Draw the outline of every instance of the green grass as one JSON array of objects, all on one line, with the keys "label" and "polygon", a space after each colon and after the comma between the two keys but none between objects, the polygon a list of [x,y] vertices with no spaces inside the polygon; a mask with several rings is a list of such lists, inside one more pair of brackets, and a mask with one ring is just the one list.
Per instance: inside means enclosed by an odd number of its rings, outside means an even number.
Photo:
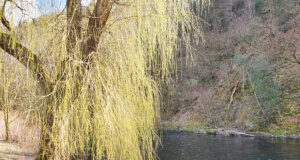
[{"label": "green grass", "polygon": [[195,133],[197,132],[198,128],[191,126],[186,126],[188,127],[184,127],[183,130],[184,131],[188,132]]},{"label": "green grass", "polygon": [[172,131],[178,131],[179,129],[179,125],[176,125],[173,124],[169,125],[163,126],[164,129]]},{"label": "green grass", "polygon": [[168,131],[181,131],[186,132],[195,133],[197,132],[199,127],[198,126],[190,125],[181,125],[183,126],[175,124],[171,124],[169,125],[164,125],[163,128],[164,129]]}]

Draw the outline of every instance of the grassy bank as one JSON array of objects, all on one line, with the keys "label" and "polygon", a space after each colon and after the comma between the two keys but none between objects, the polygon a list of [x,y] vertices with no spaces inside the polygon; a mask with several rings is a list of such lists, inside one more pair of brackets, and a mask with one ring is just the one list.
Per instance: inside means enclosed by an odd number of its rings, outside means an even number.
[{"label": "grassy bank", "polygon": [[263,130],[259,130],[243,131],[240,130],[235,128],[221,128],[205,126],[193,125],[187,125],[167,124],[162,124],[162,129],[167,132],[185,132],[210,135],[215,135],[234,136],[248,136],[267,137],[274,137],[291,138],[295,138],[299,139],[300,138],[300,134],[296,133],[288,133],[285,131],[281,129],[277,128],[272,128],[270,127]]}]

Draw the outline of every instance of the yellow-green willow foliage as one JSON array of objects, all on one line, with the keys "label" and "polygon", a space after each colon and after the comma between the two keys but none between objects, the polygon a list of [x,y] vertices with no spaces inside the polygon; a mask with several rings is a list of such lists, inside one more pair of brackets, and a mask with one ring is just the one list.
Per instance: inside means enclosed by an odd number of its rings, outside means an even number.
[{"label": "yellow-green willow foliage", "polygon": [[[19,132],[12,129],[17,126],[13,126],[13,122],[19,117],[24,116],[23,111],[28,109],[28,105],[32,104],[35,97],[34,93],[29,94],[28,90],[33,91],[29,88],[35,88],[36,83],[28,83],[28,76],[26,76],[26,72],[25,67],[15,61],[12,57],[8,56],[5,52],[1,51],[0,54],[0,110],[3,114],[4,119],[1,119],[2,122],[4,120],[5,127],[2,132],[5,133],[5,141],[11,141],[13,136],[18,136],[15,141],[23,142],[24,136],[15,134]],[[15,113],[18,113],[18,116],[15,116]],[[20,128],[22,127],[17,127]]]},{"label": "yellow-green willow foliage", "polygon": [[[86,69],[80,55],[80,49],[75,48],[72,56],[68,55],[66,48],[67,35],[65,15],[44,16],[35,22],[23,24],[19,29],[24,42],[38,54],[49,71],[51,80],[55,85],[53,92],[40,98],[45,100],[44,105],[33,108],[35,114],[44,116],[45,108],[51,109],[53,116],[53,127],[47,130],[50,135],[50,143],[54,150],[51,159],[68,159],[73,156],[84,158],[120,160],[131,159],[156,159],[155,148],[160,140],[157,132],[159,121],[160,83],[169,81],[171,71],[176,68],[175,62],[179,31],[181,32],[181,39],[187,43],[197,43],[202,36],[201,28],[198,17],[192,15],[192,6],[190,0],[131,0],[123,2],[126,4],[115,4],[110,17],[106,25],[105,30],[101,37],[98,51],[91,55],[92,59],[91,65]],[[205,8],[212,3],[208,0],[195,1],[197,6]],[[56,75],[60,72],[63,65],[65,69],[65,79],[56,79]],[[193,38],[187,32],[193,30]],[[63,61],[67,57],[68,61]],[[80,83],[80,87],[76,86]]]}]

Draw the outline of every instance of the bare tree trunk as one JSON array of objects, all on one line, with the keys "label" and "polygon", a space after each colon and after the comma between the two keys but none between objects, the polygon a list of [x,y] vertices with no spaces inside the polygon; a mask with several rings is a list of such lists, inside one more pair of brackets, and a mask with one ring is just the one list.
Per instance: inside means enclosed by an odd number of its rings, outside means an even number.
[{"label": "bare tree trunk", "polygon": [[247,0],[248,4],[249,18],[252,18],[254,15],[254,10],[253,12],[254,8],[252,0]]},{"label": "bare tree trunk", "polygon": [[5,96],[4,89],[1,85],[0,88],[0,105],[2,108],[4,117],[5,129],[5,141],[9,142],[11,139],[10,133],[9,120],[9,107],[8,109],[9,105],[8,107],[6,103],[5,105]]},{"label": "bare tree trunk", "polygon": [[84,61],[88,61],[90,53],[97,50],[97,49],[101,35],[104,31],[105,30],[105,26],[112,10],[113,0],[98,0],[96,3],[96,5],[93,13],[89,20],[88,24],[87,33],[86,37],[87,39],[83,47],[83,59]]},{"label": "bare tree trunk", "polygon": [[5,107],[4,111],[4,115],[5,129],[5,141],[10,142],[11,138],[10,134],[9,119],[9,108],[8,107],[10,106],[5,106],[4,109]]},{"label": "bare tree trunk", "polygon": [[[5,141],[9,142],[10,141],[10,137],[9,120],[9,107],[7,103],[7,99],[5,97],[5,88],[4,88],[6,85],[6,79],[4,73],[5,75],[5,67],[6,69],[5,62],[6,64],[5,60],[1,62],[2,64],[1,76],[3,77],[1,84],[2,84],[0,89],[0,105],[2,106],[4,118],[5,128]],[[5,57],[2,57],[2,59],[5,59]]]},{"label": "bare tree trunk", "polygon": [[[58,75],[58,79],[65,79],[65,73],[69,69],[67,63],[73,63],[74,59],[83,57],[80,54],[80,47],[79,43],[82,38],[82,19],[81,4],[81,0],[67,0],[67,25],[68,23],[67,29],[68,31],[66,48],[68,53],[67,57],[64,60],[61,65],[60,72]],[[59,103],[57,104],[51,104],[51,98],[47,103],[47,109],[45,112],[46,116],[42,119],[42,130],[40,143],[40,147],[38,155],[35,159],[40,160],[53,159],[54,153],[54,147],[51,143],[51,134],[54,123],[54,115],[53,111],[56,109],[52,107],[58,107]],[[72,94],[75,98],[79,94],[80,84],[80,80],[78,80],[76,85],[76,89],[74,89],[74,93]],[[61,99],[64,95],[64,91],[62,90],[60,95],[57,95],[56,99]],[[80,79],[79,75],[76,78]]]},{"label": "bare tree trunk", "polygon": [[[76,49],[76,47],[81,47],[77,43],[81,41],[82,37],[82,17],[81,0],[67,0],[67,19],[68,29],[67,27],[68,32],[67,39],[67,49],[69,56],[75,57],[74,56],[74,52]],[[77,50],[80,51],[80,49]]]}]

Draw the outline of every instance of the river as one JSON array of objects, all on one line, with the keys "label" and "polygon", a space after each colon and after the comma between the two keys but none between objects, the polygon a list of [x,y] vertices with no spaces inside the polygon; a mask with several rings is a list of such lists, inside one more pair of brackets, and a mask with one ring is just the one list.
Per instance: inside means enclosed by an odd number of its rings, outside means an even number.
[{"label": "river", "polygon": [[170,132],[164,134],[163,139],[163,147],[159,151],[159,156],[161,160],[300,160],[300,140],[295,139],[277,138],[246,137],[227,137],[223,136],[203,135],[191,133],[179,132]]}]

